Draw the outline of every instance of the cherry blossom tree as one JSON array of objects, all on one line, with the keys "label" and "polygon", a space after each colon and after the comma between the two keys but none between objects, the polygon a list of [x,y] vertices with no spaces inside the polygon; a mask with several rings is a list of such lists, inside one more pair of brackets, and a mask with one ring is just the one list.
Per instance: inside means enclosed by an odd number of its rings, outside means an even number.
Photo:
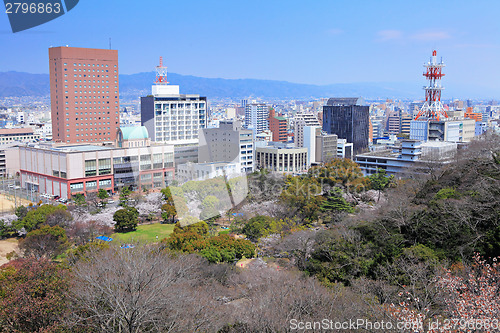
[{"label": "cherry blossom tree", "polygon": [[434,333],[441,332],[470,332],[474,331],[489,332],[498,331],[500,314],[500,273],[499,256],[489,260],[482,258],[478,253],[473,256],[473,262],[470,268],[459,265],[445,271],[442,275],[437,277],[435,282],[438,287],[442,288],[443,312],[432,317],[427,316],[430,309],[426,308],[419,310],[417,305],[420,300],[412,297],[410,293],[400,293],[399,296],[403,298],[397,305],[393,304],[385,307],[390,317],[396,321],[415,324],[409,332],[415,333],[420,332]]}]

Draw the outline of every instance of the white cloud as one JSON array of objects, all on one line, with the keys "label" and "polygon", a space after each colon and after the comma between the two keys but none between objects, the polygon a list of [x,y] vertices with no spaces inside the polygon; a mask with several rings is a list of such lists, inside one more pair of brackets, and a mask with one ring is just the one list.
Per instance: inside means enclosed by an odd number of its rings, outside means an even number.
[{"label": "white cloud", "polygon": [[377,32],[377,40],[380,41],[386,41],[399,39],[403,36],[403,32],[398,30],[382,30]]},{"label": "white cloud", "polygon": [[434,41],[446,39],[451,38],[451,37],[447,32],[443,31],[430,31],[426,32],[422,32],[416,33],[411,36],[412,39],[422,41]]}]

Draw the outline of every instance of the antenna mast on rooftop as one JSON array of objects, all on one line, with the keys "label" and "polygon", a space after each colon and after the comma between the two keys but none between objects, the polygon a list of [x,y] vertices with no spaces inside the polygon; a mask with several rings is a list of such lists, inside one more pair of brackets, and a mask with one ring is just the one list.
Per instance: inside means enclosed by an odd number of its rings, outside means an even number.
[{"label": "antenna mast on rooftop", "polygon": [[163,58],[164,57],[160,56],[160,61],[159,66],[156,66],[156,79],[155,83],[158,84],[164,85],[168,84],[167,79],[167,67],[165,66],[163,66]]},{"label": "antenna mast on rooftop", "polygon": [[442,60],[438,64],[437,59],[437,53],[435,49],[429,62],[425,64],[426,70],[423,74],[429,82],[427,86],[424,87],[426,99],[421,109],[415,118],[416,121],[421,117],[430,120],[438,120],[439,122],[441,116],[447,118],[448,116],[441,101],[441,92],[444,88],[440,82],[441,78],[446,74],[442,74],[442,69],[445,65]]}]

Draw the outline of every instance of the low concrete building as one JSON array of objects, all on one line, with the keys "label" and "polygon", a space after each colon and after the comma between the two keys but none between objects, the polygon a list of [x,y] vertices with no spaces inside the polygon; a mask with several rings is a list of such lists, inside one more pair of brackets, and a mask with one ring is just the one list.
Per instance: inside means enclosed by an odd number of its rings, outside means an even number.
[{"label": "low concrete building", "polygon": [[23,142],[25,143],[38,141],[40,138],[40,134],[35,134],[33,128],[2,128],[0,131],[0,144],[3,144],[17,142]]},{"label": "low concrete building", "polygon": [[285,145],[271,145],[269,146],[256,148],[256,166],[261,169],[268,169],[275,172],[284,173],[302,173],[307,171],[310,166],[308,162],[308,149],[304,147],[289,147]]},{"label": "low concrete building", "polygon": [[209,163],[187,163],[177,166],[176,180],[182,183],[192,180],[203,180],[210,179],[218,177],[225,177],[230,178],[241,175],[241,166],[239,163],[221,162],[213,162]]},{"label": "low concrete building", "polygon": [[402,176],[403,174],[420,173],[426,173],[426,169],[429,169],[429,165],[440,165],[450,163],[453,159],[457,150],[457,144],[452,142],[429,142],[423,143],[417,140],[402,140],[401,146],[390,149],[379,150],[368,153],[360,154],[356,155],[356,161],[365,175],[370,175],[376,173],[378,169],[384,169],[390,175],[395,175]]},{"label": "low concrete building", "polygon": [[438,141],[461,142],[469,142],[475,135],[475,119],[461,119],[457,116],[449,119],[437,121],[438,120],[412,120],[410,124],[410,139],[422,141]]},{"label": "low concrete building", "polygon": [[194,144],[178,144],[174,145],[174,151],[175,163],[176,169],[180,165],[187,163],[198,163],[198,158],[199,148],[198,143]]},{"label": "low concrete building", "polygon": [[146,147],[120,148],[92,145],[41,145],[28,145],[19,147],[20,173],[21,186],[29,190],[67,198],[77,193],[86,193],[96,191],[102,188],[112,193],[125,186],[129,186],[133,189],[142,188],[150,189],[164,187],[172,181],[174,176],[174,150],[172,145],[162,145]]}]

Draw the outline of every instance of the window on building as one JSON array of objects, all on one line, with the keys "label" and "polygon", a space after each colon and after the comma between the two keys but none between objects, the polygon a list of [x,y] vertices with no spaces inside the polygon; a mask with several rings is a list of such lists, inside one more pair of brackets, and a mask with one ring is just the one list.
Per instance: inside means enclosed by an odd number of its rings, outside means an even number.
[{"label": "window on building", "polygon": [[111,174],[111,159],[109,158],[105,159],[99,159],[98,163],[99,165],[99,175],[102,175]]},{"label": "window on building", "polygon": [[70,184],[70,188],[71,192],[78,192],[83,191],[83,182],[78,182],[80,183],[76,183]]},{"label": "window on building", "polygon": [[86,160],[85,163],[85,175],[86,177],[91,176],[95,176],[97,173],[97,165],[96,160]]},{"label": "window on building", "polygon": [[140,170],[150,170],[151,168],[151,155],[149,154],[145,155],[140,155]]},{"label": "window on building", "polygon": [[169,153],[164,153],[164,166],[165,168],[169,168],[173,167],[174,158],[174,154],[171,152]]},{"label": "window on building", "polygon": [[90,190],[97,189],[97,181],[90,181],[86,182],[86,190]]},{"label": "window on building", "polygon": [[99,180],[99,188],[109,188],[111,187],[112,183],[111,179],[105,179],[103,180]]}]

